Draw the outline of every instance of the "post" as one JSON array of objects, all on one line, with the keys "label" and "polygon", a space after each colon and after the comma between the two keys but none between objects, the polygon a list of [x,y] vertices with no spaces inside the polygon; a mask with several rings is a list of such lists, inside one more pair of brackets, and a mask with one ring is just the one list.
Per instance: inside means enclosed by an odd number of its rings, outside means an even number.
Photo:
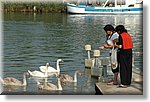
[{"label": "post", "polygon": [[101,60],[102,68],[102,74],[99,78],[100,81],[103,82],[108,82],[109,80],[107,73],[107,72],[109,61],[110,60],[105,57],[104,56]]},{"label": "post", "polygon": [[115,0],[115,7],[117,7],[117,0]]},{"label": "post", "polygon": [[102,71],[102,75],[105,79],[107,76],[107,68],[109,63],[108,59],[104,57],[102,60],[102,64],[103,68]]},{"label": "post", "polygon": [[105,79],[107,76],[107,65],[103,65],[102,74],[102,75]]},{"label": "post", "polygon": [[88,59],[90,59],[90,57],[91,45],[85,45],[85,50],[87,51],[88,55]]},{"label": "post", "polygon": [[36,6],[33,7],[33,8],[34,13],[35,12],[37,11]]},{"label": "post", "polygon": [[94,59],[93,59],[90,57],[91,45],[85,45],[85,50],[86,50],[88,54],[88,58],[86,59],[85,60],[85,67],[90,68],[94,67]]},{"label": "post", "polygon": [[97,77],[101,76],[102,71],[101,70],[99,67],[100,66],[100,62],[99,58],[100,54],[100,50],[95,50],[93,51],[94,53],[93,57],[94,55],[94,60],[93,58],[94,62],[94,66],[91,70],[91,76]]},{"label": "post", "polygon": [[98,58],[100,55],[100,50],[94,50],[95,63],[95,66],[99,66],[99,65],[98,61],[99,63]]},{"label": "post", "polygon": [[87,51],[88,55],[88,59],[92,58],[90,56],[90,51]]},{"label": "post", "polygon": [[105,7],[107,4],[109,0],[107,0],[104,5],[103,7]]}]

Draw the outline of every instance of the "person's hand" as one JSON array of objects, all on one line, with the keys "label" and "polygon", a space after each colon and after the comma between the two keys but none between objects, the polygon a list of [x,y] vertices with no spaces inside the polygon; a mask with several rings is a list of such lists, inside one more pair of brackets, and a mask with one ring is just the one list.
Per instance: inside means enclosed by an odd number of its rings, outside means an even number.
[{"label": "person's hand", "polygon": [[104,44],[104,48],[107,48],[109,46],[106,44]]},{"label": "person's hand", "polygon": [[117,45],[115,42],[114,46],[118,48],[122,48],[122,45]]},{"label": "person's hand", "polygon": [[117,47],[117,44],[115,43],[114,42],[114,47],[118,48]]},{"label": "person's hand", "polygon": [[103,49],[104,49],[104,46],[101,46],[98,48]]}]

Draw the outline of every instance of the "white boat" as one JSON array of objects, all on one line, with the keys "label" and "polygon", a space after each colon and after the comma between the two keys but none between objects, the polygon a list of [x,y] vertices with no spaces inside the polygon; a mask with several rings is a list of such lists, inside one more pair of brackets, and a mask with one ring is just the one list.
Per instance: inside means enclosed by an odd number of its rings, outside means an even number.
[{"label": "white boat", "polygon": [[117,13],[115,14],[122,13],[127,13],[125,14],[134,13],[142,13],[143,11],[143,6],[141,1],[141,3],[137,3],[130,5],[126,3],[126,5],[119,5],[117,4],[117,0],[115,0],[114,6],[112,7],[106,6],[108,5],[108,1],[110,0],[107,0],[103,6],[98,6],[84,5],[86,4],[82,5],[77,5],[69,3],[66,3],[67,7],[67,12],[70,13],[78,14],[93,13],[104,14],[102,13],[107,14],[115,13],[113,14]]}]

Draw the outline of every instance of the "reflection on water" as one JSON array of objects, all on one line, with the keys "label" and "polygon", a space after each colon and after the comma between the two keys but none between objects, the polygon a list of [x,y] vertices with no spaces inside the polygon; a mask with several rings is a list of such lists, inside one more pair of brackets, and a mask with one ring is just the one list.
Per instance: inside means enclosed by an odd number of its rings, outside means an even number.
[{"label": "reflection on water", "polygon": [[[24,13],[26,14],[20,13],[8,13],[4,15],[4,21],[3,25],[4,35],[4,54],[3,58],[4,67],[3,69],[4,77],[12,76],[22,81],[22,73],[28,70],[34,71],[35,70],[39,70],[39,66],[44,65],[49,62],[51,66],[56,67],[56,61],[59,57],[65,61],[60,65],[61,73],[66,73],[72,76],[76,70],[80,70],[84,73],[85,71],[84,64],[84,60],[87,56],[86,52],[84,49],[84,44],[91,44],[93,49],[98,49],[98,47],[104,43],[105,39],[105,33],[102,28],[107,24],[111,24],[115,26],[122,23],[126,27],[133,38],[134,48],[133,50],[137,52],[142,52],[143,48],[142,41],[143,36],[142,27],[142,15],[78,15],[56,14],[58,13],[52,14],[40,14]],[[88,74],[85,74],[82,76],[78,76],[78,82],[76,86],[72,83],[66,85],[62,85],[64,91],[56,91],[48,92],[48,94],[95,94],[94,88],[94,84],[98,81],[96,78],[90,78]],[[26,92],[31,93],[47,93],[47,92],[39,90],[38,91],[36,79],[42,81],[42,79],[27,78],[28,84],[26,88]],[[135,66],[139,69],[143,70],[142,63],[143,63],[142,59],[142,55],[135,58]],[[47,81],[57,84],[56,77],[49,77]],[[102,50],[100,55],[108,56],[108,50]],[[15,92],[24,92],[24,88],[15,89]],[[10,91],[5,88],[5,91]]]}]

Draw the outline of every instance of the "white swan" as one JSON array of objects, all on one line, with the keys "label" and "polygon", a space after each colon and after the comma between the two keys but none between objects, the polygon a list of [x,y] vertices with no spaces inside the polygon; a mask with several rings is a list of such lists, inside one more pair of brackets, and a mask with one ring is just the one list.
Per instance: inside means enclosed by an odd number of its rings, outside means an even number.
[{"label": "white swan", "polygon": [[32,73],[29,69],[28,72],[29,74],[34,77],[40,77],[44,78],[48,77],[48,73],[47,70],[49,66],[49,63],[46,63],[45,70],[45,72],[37,71],[32,71]]},{"label": "white swan", "polygon": [[26,86],[27,85],[26,76],[27,73],[23,73],[23,81],[19,81],[18,79],[11,77],[7,77],[2,79],[0,76],[0,83],[2,83],[5,87],[6,85],[13,86]]},{"label": "white swan", "polygon": [[60,81],[63,82],[77,82],[77,74],[81,75],[81,73],[79,70],[75,71],[74,76],[74,77],[71,76],[67,74],[60,74]]},{"label": "white swan", "polygon": [[[59,59],[57,60],[56,69],[50,66],[48,68],[47,72],[50,73],[58,73],[59,75],[60,71],[59,62],[60,62],[64,61],[61,59]],[[46,71],[46,67],[45,66],[41,66],[39,67],[42,72],[45,72]]]},{"label": "white swan", "polygon": [[38,86],[39,89],[51,91],[49,90],[62,90],[61,81],[60,83],[60,78],[57,78],[57,85],[55,85],[51,83],[44,82],[44,83],[37,82]]}]

